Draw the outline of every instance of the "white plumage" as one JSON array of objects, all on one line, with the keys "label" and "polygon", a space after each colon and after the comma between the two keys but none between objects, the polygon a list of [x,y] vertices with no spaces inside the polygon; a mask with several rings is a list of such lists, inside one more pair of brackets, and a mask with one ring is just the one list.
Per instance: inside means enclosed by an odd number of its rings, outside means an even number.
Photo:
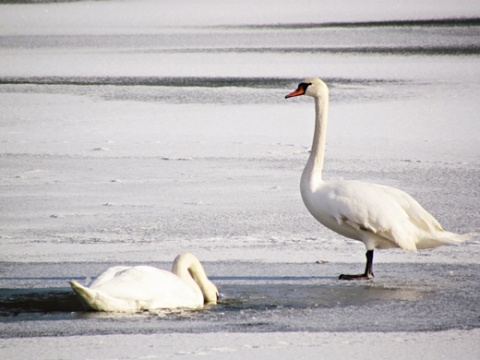
[{"label": "white plumage", "polygon": [[75,281],[70,282],[73,289],[84,305],[89,310],[119,312],[131,312],[147,310],[174,308],[201,308],[206,303],[216,303],[218,296],[218,291],[214,284],[209,281],[202,266],[197,258],[189,253],[183,253],[176,257],[172,267],[172,272],[149,266],[136,266],[132,267],[122,266],[111,267],[101,274],[87,287],[81,285]]},{"label": "white plumage", "polygon": [[365,244],[367,251],[367,265],[364,273],[356,275],[340,275],[340,279],[368,279],[373,277],[373,250],[378,249],[398,247],[408,251],[439,246],[451,243],[459,243],[468,239],[469,235],[461,235],[450,232],[444,231],[440,223],[409,195],[401,190],[391,187],[352,180],[325,182],[322,179],[329,99],[329,91],[325,83],[319,79],[312,78],[302,81],[296,90],[286,96],[286,98],[302,95],[307,95],[315,98],[315,130],[311,153],[302,175],[301,182],[301,194],[306,207],[311,214],[323,225],[336,232],[349,238],[361,241]]}]

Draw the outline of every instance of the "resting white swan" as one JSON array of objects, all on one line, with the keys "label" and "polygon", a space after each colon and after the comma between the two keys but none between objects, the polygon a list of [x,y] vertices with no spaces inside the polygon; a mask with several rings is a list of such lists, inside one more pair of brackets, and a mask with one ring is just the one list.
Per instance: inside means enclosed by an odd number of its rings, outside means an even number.
[{"label": "resting white swan", "polygon": [[367,248],[365,273],[356,275],[340,275],[340,280],[369,279],[373,277],[373,259],[374,249],[399,247],[407,251],[434,247],[451,243],[458,243],[467,240],[470,236],[444,231],[438,221],[422,207],[419,203],[406,193],[396,188],[357,181],[341,181],[324,182],[322,179],[329,100],[329,89],[321,79],[311,78],[303,81],[296,90],[288,94],[285,98],[305,95],[313,97],[315,101],[315,128],[311,152],[301,178],[301,194],[306,207],[313,217],[328,228],[344,236],[363,242]]},{"label": "resting white swan", "polygon": [[84,305],[89,310],[119,312],[128,312],[172,308],[201,308],[206,303],[216,303],[218,298],[218,291],[214,284],[208,279],[204,270],[198,259],[190,253],[184,253],[177,256],[172,267],[172,272],[148,266],[137,266],[133,267],[119,266],[109,268],[86,288],[75,281],[70,281],[71,286]]}]

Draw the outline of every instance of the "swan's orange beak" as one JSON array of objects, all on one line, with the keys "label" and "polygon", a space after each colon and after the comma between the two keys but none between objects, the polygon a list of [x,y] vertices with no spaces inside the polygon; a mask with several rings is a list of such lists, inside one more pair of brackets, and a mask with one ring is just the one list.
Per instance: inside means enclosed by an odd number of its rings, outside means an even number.
[{"label": "swan's orange beak", "polygon": [[290,93],[285,96],[285,99],[292,97],[303,95],[305,94],[305,92],[306,88],[303,86],[299,86],[296,90]]}]

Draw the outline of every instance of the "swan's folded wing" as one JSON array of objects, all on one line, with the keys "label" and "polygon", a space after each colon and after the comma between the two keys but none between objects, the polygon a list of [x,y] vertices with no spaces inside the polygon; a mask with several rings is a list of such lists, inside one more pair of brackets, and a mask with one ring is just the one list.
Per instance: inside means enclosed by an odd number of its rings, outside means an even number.
[{"label": "swan's folded wing", "polygon": [[427,232],[443,231],[441,224],[427,211],[414,199],[409,195],[401,190],[385,186],[378,186],[388,193],[391,198],[394,199],[397,204],[407,213],[408,217],[413,224],[418,228],[423,230]]},{"label": "swan's folded wing", "polygon": [[115,272],[115,276],[108,281],[102,281],[96,286],[91,287],[107,296],[120,300],[133,301],[137,303],[139,309],[171,308],[174,307],[194,307],[192,299],[197,300],[195,292],[182,280],[177,276],[169,271],[164,270],[148,266],[127,267],[122,271]]},{"label": "swan's folded wing", "polygon": [[420,229],[424,231],[441,230],[440,224],[410,196],[401,190],[385,186],[354,181],[342,181],[334,184],[331,188],[328,197],[329,212],[335,215],[336,220],[359,231],[364,231],[372,233],[394,243],[406,251],[416,251],[415,240],[417,236],[416,231]]},{"label": "swan's folded wing", "polygon": [[102,286],[103,284],[107,283],[129,268],[132,268],[129,266],[115,266],[109,268],[99,275],[96,279],[91,282],[88,286],[94,288]]},{"label": "swan's folded wing", "polygon": [[95,281],[90,288],[99,290],[112,296],[118,298],[134,298],[138,300],[146,300],[161,289],[170,287],[174,284],[179,281],[178,277],[168,271],[147,266],[137,266],[135,267],[127,267],[123,270],[114,272],[114,276],[107,281]]}]

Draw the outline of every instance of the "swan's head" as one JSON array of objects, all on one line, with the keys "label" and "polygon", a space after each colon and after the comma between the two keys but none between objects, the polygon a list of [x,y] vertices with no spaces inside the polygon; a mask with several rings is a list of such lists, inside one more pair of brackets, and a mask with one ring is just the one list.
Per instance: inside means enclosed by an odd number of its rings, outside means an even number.
[{"label": "swan's head", "polygon": [[200,262],[196,256],[190,253],[183,253],[178,255],[174,261],[172,268],[172,272],[185,281],[185,279],[193,279],[200,289],[203,295],[204,303],[216,304],[219,297],[219,293],[217,288],[208,278]]},{"label": "swan's head", "polygon": [[202,291],[204,298],[204,303],[207,304],[216,304],[219,298],[219,293],[217,288],[211,281],[207,280],[206,280],[204,284],[203,283]]},{"label": "swan's head", "polygon": [[317,98],[323,98],[328,96],[329,91],[327,86],[321,79],[315,78],[307,78],[298,85],[297,89],[285,96],[286,99],[292,97],[300,96],[301,95],[305,95]]}]

